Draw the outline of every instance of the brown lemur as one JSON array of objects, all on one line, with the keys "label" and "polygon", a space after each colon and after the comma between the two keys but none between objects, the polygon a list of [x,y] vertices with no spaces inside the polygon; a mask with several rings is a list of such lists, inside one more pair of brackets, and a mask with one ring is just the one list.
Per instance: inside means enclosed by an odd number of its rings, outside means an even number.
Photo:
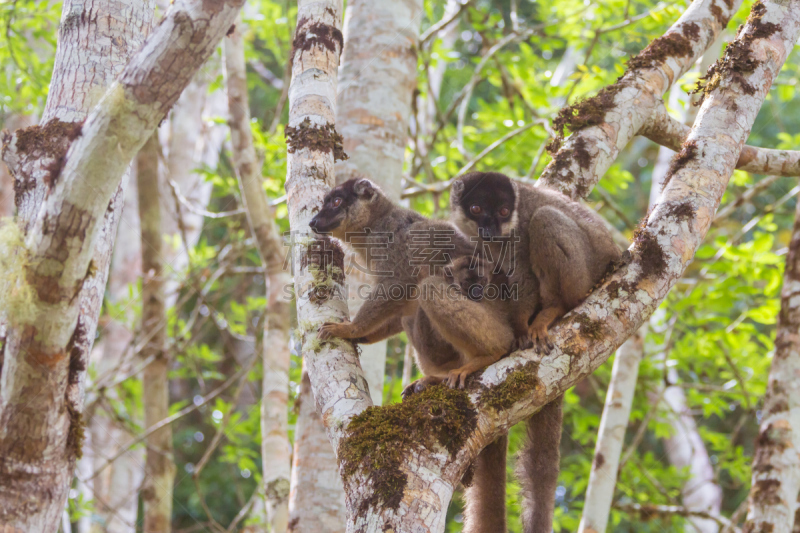
[{"label": "brown lemur", "polygon": [[[490,364],[509,352],[514,339],[513,331],[508,324],[507,302],[497,301],[501,296],[496,285],[505,281],[501,274],[492,272],[490,265],[471,259],[475,246],[449,222],[428,220],[421,215],[394,205],[369,180],[350,180],[331,190],[325,197],[322,209],[311,221],[311,228],[318,233],[326,233],[351,244],[375,274],[375,286],[352,323],[324,324],[319,337],[339,336],[365,343],[376,342],[404,329],[417,351],[418,366],[427,377],[417,381],[405,394],[412,393],[453,376],[452,384],[461,383],[468,373]],[[505,532],[505,469],[508,437],[503,435],[487,446],[474,461],[472,482],[467,489],[466,533]],[[424,299],[390,299],[376,297],[398,285],[407,292],[408,285],[423,286],[434,295],[441,292],[444,298],[419,304]],[[472,328],[456,324],[464,338],[453,339],[459,334],[447,329],[453,320],[447,310],[457,311]],[[433,243],[426,243],[423,234],[432,230],[449,237]],[[414,254],[421,244],[426,244],[422,260],[414,261]],[[427,266],[451,268],[438,270]]]},{"label": "brown lemur", "polygon": [[[479,237],[507,274],[511,285],[516,287],[517,297],[512,302],[511,320],[518,348],[534,347],[546,353],[553,347],[548,335],[550,325],[581,303],[591,290],[621,256],[602,220],[596,213],[558,192],[515,182],[503,174],[474,172],[454,180],[451,192],[451,218],[466,234]],[[528,439],[518,459],[517,472],[524,488],[523,523],[525,533],[549,533],[551,529],[559,466],[559,449],[562,421],[562,397],[544,407],[527,421]]]},{"label": "brown lemur", "polygon": [[311,219],[310,226],[315,233],[326,233],[350,245],[363,262],[357,268],[364,268],[374,281],[369,295],[351,322],[324,323],[317,334],[323,340],[336,337],[364,342],[374,342],[400,332],[402,327],[400,318],[417,312],[419,291],[418,278],[423,275],[436,274],[454,258],[473,254],[475,244],[449,222],[432,220],[395,204],[385,196],[377,185],[366,179],[351,179],[335,187],[325,196],[321,210]]}]

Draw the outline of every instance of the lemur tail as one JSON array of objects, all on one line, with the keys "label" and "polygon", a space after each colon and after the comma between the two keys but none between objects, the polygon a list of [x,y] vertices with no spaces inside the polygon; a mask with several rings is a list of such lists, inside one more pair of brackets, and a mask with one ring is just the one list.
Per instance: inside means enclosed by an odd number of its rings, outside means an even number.
[{"label": "lemur tail", "polygon": [[466,507],[463,533],[506,533],[505,497],[506,493],[506,459],[508,443],[508,436],[504,435],[485,447],[475,460],[473,466],[472,480],[465,492]]},{"label": "lemur tail", "polygon": [[559,449],[562,429],[562,409],[563,395],[542,408],[539,412],[530,417],[527,422],[527,440],[517,459],[516,475],[521,485],[523,498],[522,511],[523,533],[551,533],[552,528],[555,499],[559,470],[560,453]]}]

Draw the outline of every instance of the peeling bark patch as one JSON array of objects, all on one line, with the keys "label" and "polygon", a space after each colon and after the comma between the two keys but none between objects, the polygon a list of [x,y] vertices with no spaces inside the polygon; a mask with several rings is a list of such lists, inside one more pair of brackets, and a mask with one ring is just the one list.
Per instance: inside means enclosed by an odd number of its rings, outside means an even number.
[{"label": "peeling bark patch", "polygon": [[357,473],[361,473],[371,485],[370,496],[361,502],[357,512],[361,514],[368,509],[383,506],[396,510],[402,500],[408,477],[402,469],[410,454],[425,449],[432,451],[443,446],[452,457],[461,449],[477,426],[477,413],[466,392],[439,385],[411,396],[401,403],[378,407],[370,407],[352,419],[340,444],[339,463],[346,483]]},{"label": "peeling bark patch", "polygon": [[[17,150],[28,158],[34,159],[52,160],[43,167],[48,171],[45,181],[50,188],[54,186],[60,174],[66,160],[66,155],[70,145],[81,134],[83,122],[65,122],[55,118],[41,126],[37,125],[22,129],[15,132]],[[24,194],[35,187],[34,179],[26,176],[15,176],[15,201],[18,207]]]},{"label": "peeling bark patch", "polygon": [[[742,530],[743,533],[773,533],[775,528],[774,524],[766,522],[763,522],[757,526],[751,522],[747,522]],[[800,513],[800,511],[797,512]]]},{"label": "peeling bark patch", "polygon": [[687,164],[698,156],[698,146],[696,141],[692,140],[683,144],[681,150],[673,159],[670,164],[662,185],[662,191],[665,190],[675,173],[684,168]]},{"label": "peeling bark patch", "polygon": [[309,24],[310,19],[306,17],[299,19],[297,27],[298,29],[292,44],[293,46],[290,55],[293,61],[297,51],[308,51],[314,46],[340,54],[343,48],[343,34],[339,29],[331,25],[320,22],[313,22]]},{"label": "peeling bark patch", "polygon": [[628,71],[646,68],[655,68],[662,64],[668,59],[672,57],[690,57],[693,52],[692,41],[699,38],[700,30],[699,26],[693,21],[682,26],[680,33],[676,31],[667,34],[654,40],[641,52],[628,61]]},{"label": "peeling bark patch", "polygon": [[296,127],[288,126],[284,129],[289,153],[295,153],[296,150],[305,148],[311,150],[320,151],[326,153],[333,151],[334,157],[334,161],[346,160],[350,157],[344,152],[342,135],[337,132],[333,124],[327,124],[321,127],[313,125],[308,117]]},{"label": "peeling bark patch", "polygon": [[776,479],[757,480],[752,489],[752,497],[755,502],[764,505],[777,505],[781,503],[780,491],[781,489],[781,482]]},{"label": "peeling bark patch", "polygon": [[300,517],[296,517],[289,521],[287,530],[291,533],[291,532],[295,530],[299,524],[300,520]]},{"label": "peeling bark patch", "polygon": [[565,128],[572,132],[578,131],[584,128],[604,123],[606,112],[614,107],[614,98],[623,88],[622,82],[619,81],[602,89],[595,96],[580,101],[572,105],[561,109],[553,122],[553,126],[556,136],[546,147],[551,154],[555,154],[559,150],[564,137]]},{"label": "peeling bark patch", "polygon": [[644,222],[636,230],[634,234],[634,240],[635,250],[639,257],[641,271],[637,277],[637,281],[651,276],[658,277],[662,276],[666,271],[668,266],[665,252],[664,252],[655,235],[649,231]]},{"label": "peeling bark patch", "polygon": [[774,423],[768,424],[766,428],[760,432],[756,440],[756,444],[757,448],[766,449],[773,449],[782,452],[792,446],[791,435],[789,428],[784,422],[783,428]]},{"label": "peeling bark patch", "polygon": [[78,324],[67,346],[67,350],[69,354],[69,363],[68,384],[75,385],[80,382],[82,372],[86,371],[87,367],[88,341],[86,328],[79,316]]},{"label": "peeling bark patch", "polygon": [[534,361],[530,361],[518,369],[512,372],[506,376],[503,382],[482,392],[480,396],[480,402],[487,407],[500,411],[509,408],[522,398],[532,395],[536,387],[539,383],[538,373],[539,363]]}]

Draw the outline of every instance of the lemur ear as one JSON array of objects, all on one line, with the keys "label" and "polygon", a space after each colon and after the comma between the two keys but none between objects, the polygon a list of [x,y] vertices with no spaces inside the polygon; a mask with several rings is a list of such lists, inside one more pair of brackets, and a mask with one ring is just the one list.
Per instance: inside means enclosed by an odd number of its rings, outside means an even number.
[{"label": "lemur ear", "polygon": [[362,198],[367,200],[371,200],[375,198],[379,190],[376,184],[367,179],[362,179],[355,183],[354,190],[356,195]]},{"label": "lemur ear", "polygon": [[464,182],[459,177],[452,182],[451,187],[450,200],[451,208],[451,212],[459,203],[462,195],[465,188]]}]

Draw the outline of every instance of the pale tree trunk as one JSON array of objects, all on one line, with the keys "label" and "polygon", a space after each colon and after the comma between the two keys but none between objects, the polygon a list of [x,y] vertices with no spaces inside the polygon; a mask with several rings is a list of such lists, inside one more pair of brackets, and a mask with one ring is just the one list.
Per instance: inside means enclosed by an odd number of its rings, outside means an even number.
[{"label": "pale tree trunk", "polygon": [[[350,159],[335,164],[337,184],[352,178],[367,178],[378,184],[387,196],[394,201],[399,201],[403,189],[402,171],[413,92],[416,86],[417,55],[415,49],[419,34],[419,26],[423,13],[421,0],[357,0],[348,2],[344,24],[344,49],[340,71],[336,118],[337,126],[344,139],[344,149]],[[376,404],[381,404],[386,360],[386,340],[362,347],[362,366]],[[355,268],[348,272],[350,287],[348,304],[351,316],[355,316],[363,301],[358,296],[357,285],[371,282],[368,276],[358,277],[359,270]]]},{"label": "pale tree trunk", "polygon": [[[491,366],[467,390],[433,389],[408,403],[372,409],[362,373],[348,342],[319,342],[314,334],[320,322],[347,317],[341,300],[310,301],[307,287],[322,282],[335,287],[342,279],[318,274],[328,269],[306,267],[315,257],[306,253],[308,244],[322,245],[324,240],[301,235],[294,256],[299,321],[310,382],[330,439],[339,458],[347,496],[349,531],[444,531],[446,510],[454,488],[479,451],[517,422],[525,419],[602,365],[612,352],[649,318],[685,270],[707,232],[753,122],[773,81],[800,33],[800,5],[768,2],[759,5],[765,22],[773,23],[776,31],[765,38],[758,17],[744,25],[738,44],[759,60],[752,71],[736,72],[735,78],[725,71],[706,99],[687,141],[705,155],[688,159],[682,168],[675,168],[659,202],[647,218],[632,247],[632,259],[550,332],[556,348],[544,357],[530,350],[516,353]],[[647,118],[641,107],[653,109],[657,98],[702,52],[704,43],[711,42],[730,12],[709,1],[695,0],[668,37],[690,46],[692,52],[685,57],[648,53],[632,64],[630,71],[615,83],[603,124],[578,130],[566,143],[540,183],[557,183],[559,188],[575,196],[588,193],[617,154],[622,137],[627,143]],[[330,181],[331,154],[304,148],[299,128],[289,133],[289,212],[293,230],[302,233]],[[293,103],[289,126],[296,126],[307,116],[331,124],[332,53],[322,46],[312,51],[298,51],[294,60]],[[323,12],[327,4],[300,5],[298,36],[309,37],[308,25],[317,21],[335,23],[335,15]],[[437,434],[444,419],[429,408],[432,402],[443,402],[454,415],[455,431]],[[398,445],[389,455],[378,445],[385,440],[385,430],[398,425]],[[344,258],[331,245],[319,260],[341,265]],[[586,151],[577,163],[572,156],[575,150]]]},{"label": "pale tree trunk", "polygon": [[287,532],[289,515],[288,506],[290,483],[291,447],[288,437],[288,392],[290,359],[289,346],[289,304],[283,291],[291,282],[291,277],[283,268],[284,246],[264,189],[261,168],[253,143],[250,121],[249,100],[247,91],[243,26],[240,18],[224,43],[225,68],[229,110],[233,160],[251,231],[255,238],[260,257],[266,273],[267,318],[265,322],[263,349],[263,381],[261,405],[261,423],[263,483],[269,529],[273,533]]},{"label": "pale tree trunk", "polygon": [[[416,46],[422,14],[422,0],[357,0],[348,2],[344,25],[344,49],[339,76],[339,89],[336,100],[336,125],[344,140],[344,150],[350,158],[335,164],[336,181],[340,183],[352,178],[367,178],[379,184],[388,197],[398,202],[402,191],[402,170],[413,92],[416,85]],[[295,448],[299,458],[293,465],[302,470],[292,477],[299,485],[292,487],[291,520],[295,532],[316,533],[342,531],[345,524],[344,494],[334,492],[341,484],[332,486],[330,491],[320,491],[316,477],[336,478],[337,463],[331,447],[325,442],[323,425],[304,422],[307,432],[305,439]],[[382,404],[387,342],[383,341],[368,345],[362,345],[360,361],[375,404]],[[348,279],[348,304],[352,318],[364,302],[359,296],[367,293],[372,281],[370,276],[352,265],[364,266],[352,254],[346,262]],[[301,504],[311,498],[328,510],[329,515],[337,514],[340,520],[320,519],[317,507]],[[303,444],[321,444],[320,448],[305,451]],[[308,457],[313,457],[314,472],[301,471],[312,465]],[[311,403],[311,398],[304,398],[302,402]],[[318,529],[326,526],[334,529]]]},{"label": "pale tree trunk", "polygon": [[773,533],[790,533],[794,525],[800,479],[800,376],[800,285],[800,202],[795,210],[795,222],[786,262],[774,354],[771,365],[753,463],[748,515],[743,531],[769,531]]},{"label": "pale tree trunk", "polygon": [[[142,377],[145,427],[150,427],[169,416],[168,374],[169,364],[166,348],[166,314],[163,271],[163,248],[161,206],[158,200],[160,145],[155,131],[137,156],[137,178],[141,234],[142,270],[142,319],[141,334],[144,342],[139,357],[144,360],[153,359],[145,368]],[[172,497],[175,466],[172,457],[172,430],[169,424],[146,437],[145,482],[141,492],[144,505],[144,532],[165,533],[171,530]]]},{"label": "pale tree trunk", "polygon": [[295,442],[291,473],[290,514],[290,529],[293,533],[309,531],[331,532],[344,531],[346,522],[345,509],[345,495],[341,479],[337,468],[330,465],[331,459],[335,464],[336,459],[326,434],[318,429],[324,426],[317,409],[308,375],[304,368],[300,391],[297,402],[299,403],[295,433]]},{"label": "pale tree trunk", "polygon": [[643,353],[647,326],[643,326],[619,348],[616,355],[599,428],[592,467],[585,497],[582,519],[579,528],[580,533],[604,533],[606,529],[615,488],[622,449],[632,406],[639,366]]},{"label": "pale tree trunk", "polygon": [[[52,531],[58,523],[83,438],[82,389],[88,352],[93,342],[114,231],[103,223],[113,219],[114,205],[109,206],[131,161],[229,27],[241,7],[241,0],[211,3],[176,1],[143,47],[121,39],[124,48],[137,51],[116,82],[111,85],[78,132],[76,127],[43,128],[42,136],[63,138],[64,152],[45,154],[39,146],[20,146],[18,135],[5,142],[4,157],[17,178],[35,185],[39,180],[48,190],[36,214],[21,221],[29,230],[19,251],[22,276],[31,290],[20,293],[26,296],[7,331],[0,394],[0,524],[10,530],[18,529],[27,532]],[[135,9],[116,7],[114,12],[88,16],[77,4],[66,4],[64,14],[71,24],[62,24],[62,34],[76,30],[75,25],[85,19],[87,24],[130,28],[114,17],[152,8],[152,3],[134,3]],[[70,83],[93,77],[86,54],[70,49],[77,64]],[[72,92],[57,82],[51,95],[54,108],[68,110],[61,95]],[[136,36],[149,25],[149,16],[137,19]],[[33,193],[22,205],[34,205]],[[99,30],[83,31],[79,35],[95,35]],[[92,259],[105,252],[104,263]],[[75,296],[82,291],[89,291],[86,299]],[[54,168],[52,162],[64,162]]]}]

